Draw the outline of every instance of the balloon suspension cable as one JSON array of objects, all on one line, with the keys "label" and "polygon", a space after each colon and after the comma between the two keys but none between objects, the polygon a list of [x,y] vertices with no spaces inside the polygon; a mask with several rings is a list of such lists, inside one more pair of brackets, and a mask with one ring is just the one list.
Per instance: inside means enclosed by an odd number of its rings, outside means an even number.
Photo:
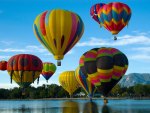
[{"label": "balloon suspension cable", "polygon": [[10,81],[12,85],[12,80],[14,70],[13,72],[13,69],[10,73],[10,77],[11,75],[10,79],[11,79]]},{"label": "balloon suspension cable", "polygon": [[57,60],[57,66],[61,66],[61,60]]},{"label": "balloon suspension cable", "polygon": [[32,83],[34,83],[35,72],[33,70],[32,77]]},{"label": "balloon suspension cable", "polygon": [[39,83],[39,78],[41,77],[38,77],[37,82],[38,85]]},{"label": "balloon suspension cable", "polygon": [[48,80],[45,81],[48,83]]},{"label": "balloon suspension cable", "polygon": [[21,71],[21,84],[23,80],[22,81],[23,77],[23,72],[25,71]]},{"label": "balloon suspension cable", "polygon": [[90,102],[92,102],[92,95],[90,93],[89,96]]},{"label": "balloon suspension cable", "polygon": [[114,38],[115,42],[117,40],[117,36],[115,34]]},{"label": "balloon suspension cable", "polygon": [[90,97],[90,102],[92,102],[92,97]]}]

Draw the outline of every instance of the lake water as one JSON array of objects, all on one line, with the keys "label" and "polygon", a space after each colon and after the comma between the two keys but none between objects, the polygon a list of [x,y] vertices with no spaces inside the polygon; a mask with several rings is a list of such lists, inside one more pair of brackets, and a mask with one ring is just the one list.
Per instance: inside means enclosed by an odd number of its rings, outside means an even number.
[{"label": "lake water", "polygon": [[103,100],[99,99],[97,100],[93,100],[93,102],[92,103],[87,100],[0,100],[0,113],[150,113],[150,100],[109,100],[109,101],[107,105],[103,105]]}]

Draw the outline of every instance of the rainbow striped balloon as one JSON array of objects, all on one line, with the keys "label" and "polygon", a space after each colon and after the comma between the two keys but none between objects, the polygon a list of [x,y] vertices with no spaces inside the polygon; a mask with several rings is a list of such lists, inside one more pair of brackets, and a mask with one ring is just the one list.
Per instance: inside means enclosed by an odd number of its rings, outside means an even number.
[{"label": "rainbow striped balloon", "polygon": [[89,96],[91,98],[92,98],[96,89],[96,86],[95,88],[94,84],[91,83],[82,72],[80,68],[78,67],[75,72],[76,78],[78,82],[81,86],[86,92]]},{"label": "rainbow striped balloon", "polygon": [[98,10],[99,12],[100,8],[102,8],[102,6],[106,4],[102,3],[97,3],[99,4],[94,4],[90,9],[90,14],[93,19],[100,24],[100,22],[98,18]]},{"label": "rainbow striped balloon", "polygon": [[80,64],[80,68],[84,75],[86,75],[87,79],[96,86],[99,91],[105,96],[106,96],[109,92],[116,84],[122,77],[125,73],[128,67],[128,60],[126,56],[122,52],[117,49],[113,48],[107,48],[104,47],[100,48],[95,48],[89,51],[88,51],[82,55],[79,62]]},{"label": "rainbow striped balloon", "polygon": [[[72,12],[65,10],[64,10],[56,9],[58,10],[46,11],[37,16],[34,22],[33,26],[34,34],[35,34],[37,39],[40,41],[43,46],[47,48],[49,52],[51,52],[54,56],[55,59],[59,61],[60,60],[62,60],[65,54],[79,41],[84,31],[84,24],[80,16]],[[62,64],[58,64],[59,67]]]},{"label": "rainbow striped balloon", "polygon": [[44,62],[43,65],[42,73],[41,73],[43,76],[47,81],[48,83],[49,78],[55,73],[56,69],[56,68],[55,64],[48,62]]},{"label": "rainbow striped balloon", "polygon": [[110,3],[105,5],[99,10],[98,15],[99,20],[102,26],[103,26],[114,35],[118,34],[128,23],[131,17],[131,9],[126,4],[118,2],[112,2],[114,3]]}]

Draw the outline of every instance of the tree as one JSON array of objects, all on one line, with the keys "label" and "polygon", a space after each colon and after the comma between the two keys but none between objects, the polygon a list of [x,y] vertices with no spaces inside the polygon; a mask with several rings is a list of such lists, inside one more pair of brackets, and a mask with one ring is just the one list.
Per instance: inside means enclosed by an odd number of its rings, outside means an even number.
[{"label": "tree", "polygon": [[143,95],[144,89],[143,85],[139,84],[138,84],[134,86],[134,91],[136,95],[141,97]]}]

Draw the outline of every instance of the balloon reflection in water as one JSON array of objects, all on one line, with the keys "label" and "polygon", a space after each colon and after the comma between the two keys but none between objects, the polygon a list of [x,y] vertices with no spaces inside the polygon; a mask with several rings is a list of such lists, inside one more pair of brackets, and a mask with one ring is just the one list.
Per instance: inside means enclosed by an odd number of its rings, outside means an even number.
[{"label": "balloon reflection in water", "polygon": [[100,113],[98,111],[98,107],[96,103],[94,102],[88,102],[86,103],[85,104],[83,109],[83,113]]},{"label": "balloon reflection in water", "polygon": [[106,105],[105,104],[102,108],[102,113],[111,113],[111,111],[110,107],[109,107]]},{"label": "balloon reflection in water", "polygon": [[66,101],[65,103],[64,101],[62,108],[63,106],[62,113],[79,113],[80,109],[79,111],[79,106],[77,102],[71,101]]}]

